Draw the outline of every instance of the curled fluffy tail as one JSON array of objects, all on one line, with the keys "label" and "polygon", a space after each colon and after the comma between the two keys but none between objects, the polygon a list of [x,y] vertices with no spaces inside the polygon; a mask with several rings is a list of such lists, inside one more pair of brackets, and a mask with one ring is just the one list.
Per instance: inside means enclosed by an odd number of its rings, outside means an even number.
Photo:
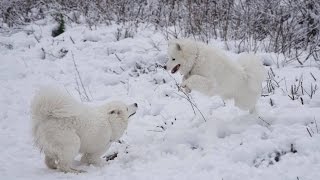
[{"label": "curled fluffy tail", "polygon": [[257,56],[253,54],[244,53],[242,54],[241,54],[238,60],[239,63],[243,68],[248,78],[248,84],[250,89],[255,91],[257,90],[261,90],[261,85],[262,83],[265,79],[267,74],[265,69],[261,62]]},{"label": "curled fluffy tail", "polygon": [[40,122],[46,121],[51,118],[61,118],[73,116],[75,112],[71,110],[75,108],[76,102],[69,95],[60,90],[56,88],[49,87],[45,87],[45,88],[40,89],[33,99],[33,100],[31,104],[31,109],[33,128],[33,132],[35,131]]}]

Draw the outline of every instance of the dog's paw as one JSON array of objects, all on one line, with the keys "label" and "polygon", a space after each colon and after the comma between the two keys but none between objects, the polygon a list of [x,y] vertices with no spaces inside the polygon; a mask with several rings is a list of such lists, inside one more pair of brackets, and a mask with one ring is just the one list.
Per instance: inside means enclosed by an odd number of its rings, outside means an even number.
[{"label": "dog's paw", "polygon": [[61,168],[57,168],[62,172],[67,173],[72,173],[77,174],[81,173],[85,173],[88,171],[83,170],[79,170],[74,168],[68,167],[59,167]]},{"label": "dog's paw", "polygon": [[95,159],[91,158],[86,157],[88,156],[84,156],[81,158],[81,162],[80,160],[81,164],[83,164],[88,166],[92,165],[97,167],[101,167],[105,165],[107,163],[100,158],[93,158]]},{"label": "dog's paw", "polygon": [[185,88],[184,86],[184,92],[187,93],[191,93],[191,89],[186,86]]},{"label": "dog's paw", "polygon": [[71,168],[73,174],[74,173],[78,174],[81,173],[87,173],[87,171],[79,169],[80,170]]},{"label": "dog's paw", "polygon": [[93,166],[98,167],[102,167],[108,163],[102,159],[98,159],[100,160],[97,160],[93,163],[92,164]]},{"label": "dog's paw", "polygon": [[191,89],[189,85],[188,86],[188,81],[183,81],[185,82],[182,82],[181,86],[182,90],[186,93],[191,93]]}]

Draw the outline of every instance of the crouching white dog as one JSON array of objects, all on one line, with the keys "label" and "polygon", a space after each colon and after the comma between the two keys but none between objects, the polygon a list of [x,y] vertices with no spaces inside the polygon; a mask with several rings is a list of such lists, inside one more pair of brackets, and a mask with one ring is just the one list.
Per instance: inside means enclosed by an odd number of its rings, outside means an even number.
[{"label": "crouching white dog", "polygon": [[111,102],[99,107],[90,107],[76,101],[62,91],[55,89],[43,88],[34,98],[32,104],[32,130],[35,143],[45,155],[45,162],[48,167],[52,169],[57,169],[63,172],[72,172],[76,173],[84,171],[75,169],[71,165],[75,157],[80,153],[82,154],[81,162],[88,164],[93,164],[100,165],[102,161],[101,157],[113,142],[118,140],[123,134],[127,127],[129,117],[136,113],[137,107],[136,103],[128,106],[121,102]]},{"label": "crouching white dog", "polygon": [[256,56],[252,54],[241,54],[237,62],[230,61],[226,55],[219,49],[207,45],[203,43],[185,39],[177,39],[169,42],[168,52],[169,58],[165,68],[173,73],[180,72],[183,76],[183,81],[181,85],[184,88],[189,92],[192,90],[196,90],[210,96],[219,95],[224,99],[234,99],[235,105],[244,110],[250,110],[252,113],[255,109],[255,105],[260,95],[262,82],[265,78],[266,74],[265,70],[262,64]]}]

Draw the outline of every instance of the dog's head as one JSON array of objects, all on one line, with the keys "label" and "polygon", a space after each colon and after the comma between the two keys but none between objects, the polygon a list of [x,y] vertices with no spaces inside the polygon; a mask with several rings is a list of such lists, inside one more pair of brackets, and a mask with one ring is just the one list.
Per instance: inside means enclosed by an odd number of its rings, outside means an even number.
[{"label": "dog's head", "polygon": [[106,116],[112,127],[112,133],[113,138],[111,138],[115,140],[119,138],[120,138],[127,127],[129,118],[135,114],[137,110],[138,106],[137,103],[134,103],[130,105],[127,105],[123,103],[118,101],[114,101],[109,103],[103,107],[103,112],[104,116]]},{"label": "dog's head", "polygon": [[195,60],[196,56],[196,48],[194,48],[195,44],[190,40],[170,40],[168,46],[168,52],[169,58],[164,68],[174,74],[175,73],[179,71],[182,75],[186,75],[190,72]]},{"label": "dog's head", "polygon": [[136,111],[138,107],[137,103],[131,104],[132,105],[127,105],[121,102],[115,101],[114,102],[110,102],[107,106],[108,116],[114,118],[118,118],[122,119],[127,120],[136,113]]}]

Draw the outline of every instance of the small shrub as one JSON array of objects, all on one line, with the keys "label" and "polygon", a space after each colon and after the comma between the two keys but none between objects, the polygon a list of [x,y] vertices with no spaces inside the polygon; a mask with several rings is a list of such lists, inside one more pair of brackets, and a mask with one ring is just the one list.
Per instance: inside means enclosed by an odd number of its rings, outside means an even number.
[{"label": "small shrub", "polygon": [[59,24],[58,27],[52,30],[52,37],[56,37],[65,32],[65,22],[62,14],[59,14],[57,18],[55,19],[57,20]]}]

